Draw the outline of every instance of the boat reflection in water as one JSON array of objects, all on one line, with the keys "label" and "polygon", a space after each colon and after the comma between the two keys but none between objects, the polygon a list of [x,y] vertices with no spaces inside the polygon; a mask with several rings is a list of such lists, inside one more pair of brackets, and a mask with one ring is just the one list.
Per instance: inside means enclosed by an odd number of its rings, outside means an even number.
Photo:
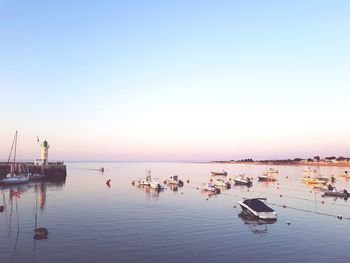
[{"label": "boat reflection in water", "polygon": [[242,211],[243,212],[240,212],[238,216],[240,217],[249,228],[252,233],[257,234],[263,234],[268,232],[268,227],[266,226],[274,224],[278,221],[274,220],[264,220],[248,215]]},{"label": "boat reflection in water", "polygon": [[137,188],[144,192],[145,192],[147,198],[149,199],[151,198],[155,200],[158,200],[160,192],[163,192],[164,190],[164,188],[152,188],[152,187],[147,185],[143,185],[139,184],[138,186],[137,184]]}]

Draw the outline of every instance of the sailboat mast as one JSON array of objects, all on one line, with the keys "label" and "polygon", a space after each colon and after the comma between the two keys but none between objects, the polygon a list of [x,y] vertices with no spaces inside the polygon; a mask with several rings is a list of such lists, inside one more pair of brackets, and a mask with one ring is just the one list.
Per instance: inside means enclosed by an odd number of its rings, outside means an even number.
[{"label": "sailboat mast", "polygon": [[14,158],[14,170],[16,170],[16,158],[17,144],[17,136],[18,132],[16,129],[15,138],[15,143]]}]

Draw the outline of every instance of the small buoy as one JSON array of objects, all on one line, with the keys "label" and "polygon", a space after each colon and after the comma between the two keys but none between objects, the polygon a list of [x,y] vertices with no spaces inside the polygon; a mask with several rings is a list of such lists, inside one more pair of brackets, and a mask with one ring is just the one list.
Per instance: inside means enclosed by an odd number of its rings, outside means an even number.
[{"label": "small buoy", "polygon": [[286,208],[286,205],[283,205],[283,208]]},{"label": "small buoy", "polygon": [[288,226],[289,225],[292,223],[289,221],[286,222]]},{"label": "small buoy", "polygon": [[190,183],[190,180],[188,178],[187,183]]},{"label": "small buoy", "polygon": [[4,212],[4,205],[1,205],[0,208],[0,213]]},{"label": "small buoy", "polygon": [[196,187],[197,190],[200,188]]},{"label": "small buoy", "polygon": [[244,201],[246,198],[247,197],[243,197]]},{"label": "small buoy", "polygon": [[214,179],[210,179],[210,182],[214,181],[212,180]]},{"label": "small buoy", "polygon": [[229,182],[230,181],[233,179],[229,178]]},{"label": "small buoy", "polygon": [[135,181],[132,181],[131,184],[134,185],[135,185]]},{"label": "small buoy", "polygon": [[280,197],[282,197],[282,194],[280,194]]},{"label": "small buoy", "polygon": [[276,188],[279,189],[279,187]]},{"label": "small buoy", "polygon": [[232,206],[235,208],[236,208],[236,205]]},{"label": "small buoy", "polygon": [[183,194],[183,192],[180,193]]},{"label": "small buoy", "polygon": [[312,191],[310,189],[310,193],[312,193]]},{"label": "small buoy", "polygon": [[342,215],[340,214],[336,216],[338,217],[337,218],[341,220],[342,220]]},{"label": "small buoy", "polygon": [[165,184],[168,182],[165,180],[162,182]]},{"label": "small buoy", "polygon": [[206,200],[208,201],[208,197]]},{"label": "small buoy", "polygon": [[36,228],[34,231],[34,239],[40,240],[43,239],[47,239],[47,236],[49,232],[48,231],[46,228],[42,227],[43,228]]},{"label": "small buoy", "polygon": [[288,176],[285,176],[286,179],[288,179]]},{"label": "small buoy", "polygon": [[321,201],[322,204],[324,204],[324,201]]}]

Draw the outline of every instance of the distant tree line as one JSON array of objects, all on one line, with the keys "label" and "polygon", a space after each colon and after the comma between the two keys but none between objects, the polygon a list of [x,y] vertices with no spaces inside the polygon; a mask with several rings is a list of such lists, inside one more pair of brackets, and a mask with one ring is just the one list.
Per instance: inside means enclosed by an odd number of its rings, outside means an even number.
[{"label": "distant tree line", "polygon": [[[328,157],[326,157],[323,159],[322,160],[320,156],[315,156],[312,158],[306,158],[308,159],[300,158],[289,159],[267,160],[257,160],[256,162],[263,163],[289,163],[312,162],[323,162],[342,161],[350,161],[350,158],[346,158],[341,156],[339,157],[332,156]],[[246,162],[244,163],[251,162],[255,162],[252,158],[246,158],[248,159],[243,159],[235,161],[236,160],[231,160],[231,162]]]}]

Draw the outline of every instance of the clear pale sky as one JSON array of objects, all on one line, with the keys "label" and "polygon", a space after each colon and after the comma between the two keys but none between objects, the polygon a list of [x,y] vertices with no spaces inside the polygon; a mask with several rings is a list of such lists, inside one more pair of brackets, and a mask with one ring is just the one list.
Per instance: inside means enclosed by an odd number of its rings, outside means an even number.
[{"label": "clear pale sky", "polygon": [[178,1],[94,1],[80,0],[34,1],[0,0],[0,159],[7,159],[15,129],[19,130],[19,158],[33,159],[39,156],[39,147],[36,141],[36,135],[50,143],[50,160],[208,160],[248,158],[284,158],[332,155],[350,156],[350,1]]}]

